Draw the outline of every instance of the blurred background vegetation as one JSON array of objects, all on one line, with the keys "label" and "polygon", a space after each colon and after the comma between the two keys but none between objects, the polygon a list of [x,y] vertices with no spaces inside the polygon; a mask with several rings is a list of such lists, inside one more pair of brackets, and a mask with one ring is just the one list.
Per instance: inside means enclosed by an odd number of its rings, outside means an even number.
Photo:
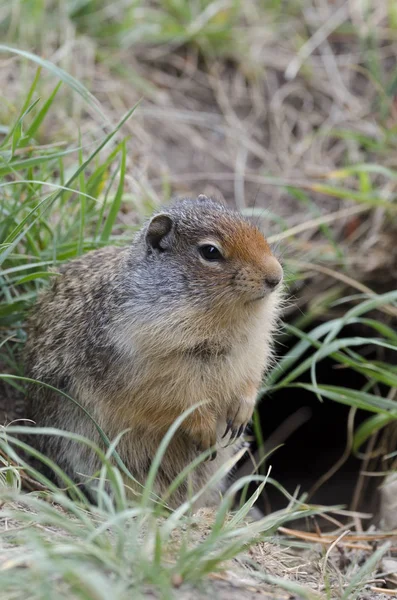
[{"label": "blurred background vegetation", "polygon": [[[397,263],[397,4],[392,0],[369,1],[319,0],[9,0],[0,2],[0,306],[1,362],[0,407],[9,420],[23,413],[22,381],[8,377],[23,374],[19,356],[24,337],[24,314],[60,262],[105,244],[127,244],[139,222],[155,207],[176,195],[207,193],[223,198],[258,222],[283,259],[290,297],[277,349],[280,360],[263,387],[264,398],[255,419],[253,452],[257,461],[280,443],[285,445],[272,456],[273,474],[292,494],[297,484],[316,502],[344,504],[354,509],[380,510],[372,490],[379,482],[395,477],[397,437],[396,369]],[[280,507],[280,496],[263,492],[258,505],[265,513]],[[241,465],[241,474],[252,471],[252,463]]]}]

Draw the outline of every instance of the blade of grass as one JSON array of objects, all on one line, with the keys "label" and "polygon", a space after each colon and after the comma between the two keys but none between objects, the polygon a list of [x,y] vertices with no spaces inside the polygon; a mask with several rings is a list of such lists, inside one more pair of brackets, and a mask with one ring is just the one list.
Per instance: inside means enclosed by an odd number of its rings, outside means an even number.
[{"label": "blade of grass", "polygon": [[9,46],[0,44],[0,52],[15,54],[36,63],[50,72],[67,85],[82,97],[108,125],[112,125],[106,115],[102,110],[98,101],[81,83],[65,71],[47,60],[30,52]]},{"label": "blade of grass", "polygon": [[108,242],[112,229],[118,215],[121,204],[123,191],[124,187],[124,183],[126,167],[126,156],[127,150],[125,141],[123,141],[121,148],[121,161],[119,173],[119,182],[117,190],[113,201],[110,207],[103,229],[100,240],[103,242]]}]

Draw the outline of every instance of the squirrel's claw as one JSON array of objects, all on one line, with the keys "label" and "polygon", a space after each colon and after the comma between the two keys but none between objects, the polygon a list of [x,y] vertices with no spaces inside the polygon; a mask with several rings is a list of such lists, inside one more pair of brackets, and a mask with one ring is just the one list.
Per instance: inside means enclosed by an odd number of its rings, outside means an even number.
[{"label": "squirrel's claw", "polygon": [[237,402],[232,404],[229,408],[228,414],[226,415],[227,419],[227,427],[223,438],[230,432],[230,437],[225,447],[227,447],[235,443],[244,433],[246,428],[252,417],[255,404],[255,398],[253,394],[253,395],[240,398]]},{"label": "squirrel's claw", "polygon": [[233,428],[231,429],[231,433],[229,441],[226,445],[225,447],[228,447],[234,444],[244,433],[247,426],[246,422],[245,424],[240,425],[239,427]]},{"label": "squirrel's claw", "polygon": [[246,424],[242,424],[239,428],[236,438],[237,439],[241,437],[245,431],[246,427]]},{"label": "squirrel's claw", "polygon": [[217,450],[213,450],[213,451],[209,453],[209,454],[204,460],[204,462],[211,462],[215,460],[217,456]]},{"label": "squirrel's claw", "polygon": [[215,449],[209,456],[207,460],[212,461],[214,461],[216,459],[217,455],[217,451]]},{"label": "squirrel's claw", "polygon": [[222,439],[224,439],[232,428],[232,422],[231,420],[227,420],[227,426],[225,431],[222,437]]}]

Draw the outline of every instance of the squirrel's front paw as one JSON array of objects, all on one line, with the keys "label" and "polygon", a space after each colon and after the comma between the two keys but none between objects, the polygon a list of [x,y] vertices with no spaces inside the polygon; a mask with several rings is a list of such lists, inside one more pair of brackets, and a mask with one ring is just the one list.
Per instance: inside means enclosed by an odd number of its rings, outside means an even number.
[{"label": "squirrel's front paw", "polygon": [[229,407],[226,419],[227,426],[224,434],[222,438],[223,440],[230,432],[230,437],[227,446],[228,446],[236,442],[243,434],[248,424],[252,417],[255,406],[255,400],[256,394],[241,399],[238,405],[234,404]]},{"label": "squirrel's front paw", "polygon": [[[207,430],[202,430],[194,435],[193,436],[194,441],[197,447],[198,451],[202,452],[210,449],[215,447],[217,439],[216,438],[216,429],[209,429]],[[217,451],[214,449],[211,453],[206,460],[211,460],[211,461],[215,459],[217,455]]]},{"label": "squirrel's front paw", "polygon": [[[198,452],[203,452],[215,447],[217,440],[216,419],[211,416],[193,413],[186,423],[185,428],[193,440],[197,448]],[[212,450],[214,451],[209,455],[207,460],[213,460],[216,458],[217,454],[216,450]]]}]

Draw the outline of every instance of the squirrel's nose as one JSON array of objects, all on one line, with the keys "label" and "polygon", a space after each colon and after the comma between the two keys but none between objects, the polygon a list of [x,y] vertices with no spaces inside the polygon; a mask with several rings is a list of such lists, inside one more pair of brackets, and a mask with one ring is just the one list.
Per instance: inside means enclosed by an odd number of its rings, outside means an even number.
[{"label": "squirrel's nose", "polygon": [[282,275],[276,274],[278,275],[266,276],[265,279],[265,283],[268,288],[273,289],[278,286],[281,281],[282,277]]},{"label": "squirrel's nose", "polygon": [[268,289],[272,290],[278,286],[282,280],[283,276],[282,268],[279,262],[272,256],[267,259],[266,264],[265,284]]}]

